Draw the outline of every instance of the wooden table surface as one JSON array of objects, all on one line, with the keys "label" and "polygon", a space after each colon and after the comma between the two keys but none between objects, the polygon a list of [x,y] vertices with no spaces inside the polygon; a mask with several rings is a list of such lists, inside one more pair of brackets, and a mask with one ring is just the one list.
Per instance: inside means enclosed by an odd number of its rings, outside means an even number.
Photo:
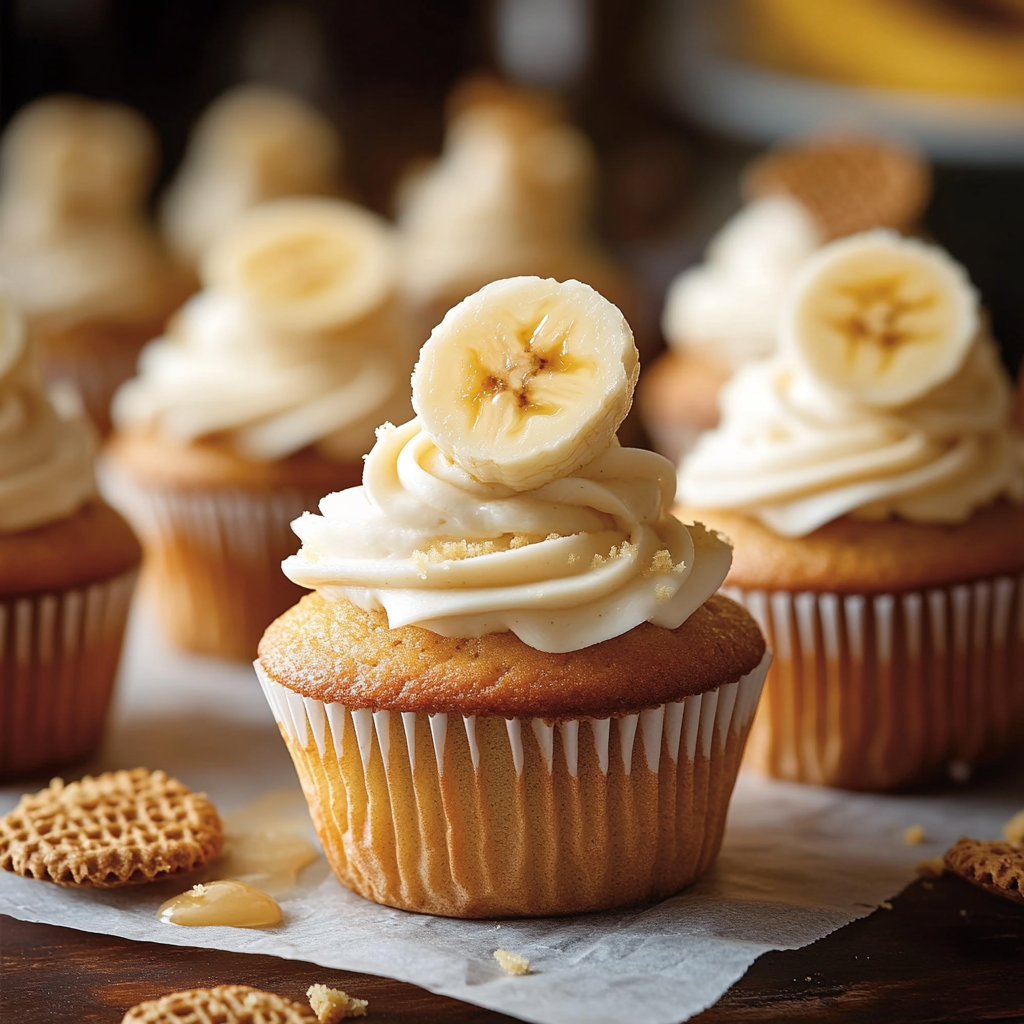
[{"label": "wooden table surface", "polygon": [[[1024,906],[989,895],[950,875],[931,882],[917,881],[893,901],[892,910],[880,910],[801,950],[766,954],[715,1006],[692,1020],[704,1024],[756,1024],[811,1021],[918,1024],[989,1021],[1024,1022]],[[308,985],[321,981],[370,1001],[371,1020],[424,1023],[512,1021],[509,1017],[429,993],[410,984],[270,957],[136,942],[0,917],[0,1020],[5,1024],[53,1022],[117,1024],[130,1005],[175,990],[225,983],[249,984],[301,1000]]]}]

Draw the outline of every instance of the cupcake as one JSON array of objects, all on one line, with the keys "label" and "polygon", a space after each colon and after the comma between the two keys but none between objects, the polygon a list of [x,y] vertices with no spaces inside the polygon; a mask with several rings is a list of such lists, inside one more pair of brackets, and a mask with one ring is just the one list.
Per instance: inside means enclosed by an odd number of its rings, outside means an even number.
[{"label": "cupcake", "polygon": [[687,527],[668,513],[676,486],[671,463],[651,452],[620,447],[614,435],[629,407],[639,362],[629,327],[616,307],[584,284],[524,277],[491,283],[450,311],[422,348],[413,380],[414,419],[398,427],[386,423],[366,461],[362,486],[331,494],[294,524],[302,549],[283,563],[288,578],[315,590],[272,624],[261,641],[256,669],[294,761],[330,866],[343,884],[372,900],[409,910],[468,918],[565,914],[639,903],[676,893],[709,866],[719,850],[728,803],[769,658],[761,634],[748,613],[715,592],[729,570],[730,547],[699,525]]},{"label": "cupcake", "polygon": [[740,366],[775,351],[782,297],[802,264],[827,241],[880,226],[909,232],[920,218],[930,193],[929,168],[918,156],[900,147],[872,139],[816,139],[774,150],[750,165],[742,180],[746,204],[711,241],[704,265],[680,273],[668,291],[661,326],[670,350],[646,371],[640,394],[642,419],[656,449],[675,461],[690,449],[700,434],[718,423],[717,398],[722,386]]},{"label": "cupcake", "polygon": [[99,746],[109,708],[131,596],[142,553],[125,520],[97,497],[92,468],[93,434],[81,415],[62,415],[44,394],[33,350],[21,318],[7,293],[0,291],[0,651],[0,778],[39,772],[83,759]]},{"label": "cupcake", "polygon": [[118,385],[133,373],[141,345],[161,331],[166,317],[184,297],[183,281],[166,256],[145,219],[144,204],[158,163],[156,136],[141,115],[125,106],[69,96],[50,96],[27,105],[13,118],[0,143],[0,274],[6,278],[38,345],[47,378],[52,381],[68,379],[78,388],[90,417],[103,434],[109,430],[109,402]]},{"label": "cupcake", "polygon": [[182,265],[195,271],[207,246],[240,214],[254,205],[276,198],[305,195],[336,195],[340,191],[342,150],[340,137],[327,118],[295,95],[263,85],[243,85],[225,92],[204,112],[192,132],[185,158],[161,203],[161,224],[167,243]]},{"label": "cupcake", "polygon": [[554,98],[481,77],[468,80],[451,96],[445,148],[436,162],[404,181],[396,201],[403,251],[402,287],[425,336],[453,305],[492,280],[524,274],[580,279],[627,308],[636,302],[632,285],[591,236],[590,221],[597,178],[597,157],[585,134],[566,123]]},{"label": "cupcake", "polygon": [[703,438],[681,466],[680,493],[686,515],[697,515],[732,538],[737,553],[725,589],[756,616],[777,653],[751,743],[751,757],[762,770],[781,778],[861,789],[886,789],[921,782],[948,772],[958,777],[1017,748],[1024,733],[1024,645],[1020,631],[1024,558],[1024,438],[1011,423],[1011,388],[965,272],[941,249],[879,230],[831,243],[803,266],[785,301],[778,354],[740,370],[722,394],[722,424]]},{"label": "cupcake", "polygon": [[243,215],[208,249],[202,268],[204,288],[173,317],[166,334],[143,350],[137,376],[119,391],[113,408],[117,429],[110,442],[105,477],[108,493],[137,527],[146,550],[145,583],[170,637],[179,645],[198,652],[251,659],[264,628],[302,593],[277,568],[293,547],[288,524],[326,491],[356,483],[379,420],[409,414],[405,383],[416,353],[396,297],[394,245],[389,227],[378,217],[337,199],[297,198],[268,203]]}]

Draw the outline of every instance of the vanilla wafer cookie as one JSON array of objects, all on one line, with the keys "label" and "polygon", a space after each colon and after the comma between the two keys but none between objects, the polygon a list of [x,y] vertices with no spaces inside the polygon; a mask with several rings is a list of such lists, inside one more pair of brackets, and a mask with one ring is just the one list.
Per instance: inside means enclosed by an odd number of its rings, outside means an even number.
[{"label": "vanilla wafer cookie", "polygon": [[776,149],[752,163],[744,175],[743,192],[748,200],[779,194],[790,195],[807,208],[828,238],[832,239],[878,227],[890,227],[904,232],[910,230],[922,214],[931,196],[931,176],[929,166],[916,154],[893,144],[870,139],[850,138],[846,139],[821,139]]},{"label": "vanilla wafer cookie", "polygon": [[203,794],[197,794],[163,772],[138,768],[89,776],[66,786],[59,777],[39,793],[23,796],[17,807],[0,820],[0,867],[27,877],[52,881],[62,885],[107,888],[143,883],[192,871],[209,863],[218,855],[224,838],[218,812]]},{"label": "vanilla wafer cookie", "polygon": [[946,852],[944,860],[950,870],[970,882],[989,892],[1020,903],[1024,903],[1024,850],[1001,841],[983,841],[963,837]]},{"label": "vanilla wafer cookie", "polygon": [[141,1003],[128,1010],[122,1020],[122,1024],[317,1024],[317,1018],[310,1007],[272,993],[240,985],[222,985],[209,989],[197,989],[171,993],[158,999]]}]

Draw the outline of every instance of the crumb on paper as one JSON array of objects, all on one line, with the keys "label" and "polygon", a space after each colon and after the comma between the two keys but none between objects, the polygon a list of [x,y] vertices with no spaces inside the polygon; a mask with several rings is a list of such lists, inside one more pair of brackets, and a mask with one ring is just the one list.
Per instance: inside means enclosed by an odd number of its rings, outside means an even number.
[{"label": "crumb on paper", "polygon": [[903,836],[904,842],[908,845],[919,845],[927,841],[928,837],[922,825],[914,824],[905,829]]},{"label": "crumb on paper", "polygon": [[530,964],[528,959],[518,954],[513,953],[501,948],[495,950],[493,955],[505,972],[510,975],[516,975],[520,976],[530,973]]},{"label": "crumb on paper", "polygon": [[336,1024],[343,1019],[363,1016],[367,1014],[368,1001],[351,997],[342,991],[323,984],[313,984],[307,991],[307,996],[320,1024]]},{"label": "crumb on paper", "polygon": [[887,910],[892,910],[893,906],[892,902],[887,900],[880,901],[879,908]]},{"label": "crumb on paper", "polygon": [[945,872],[946,868],[945,863],[942,857],[933,857],[919,861],[915,866],[915,870],[918,875],[927,879],[941,877]]},{"label": "crumb on paper", "polygon": [[1004,826],[1004,838],[1011,845],[1017,847],[1024,847],[1024,809],[1013,816]]}]

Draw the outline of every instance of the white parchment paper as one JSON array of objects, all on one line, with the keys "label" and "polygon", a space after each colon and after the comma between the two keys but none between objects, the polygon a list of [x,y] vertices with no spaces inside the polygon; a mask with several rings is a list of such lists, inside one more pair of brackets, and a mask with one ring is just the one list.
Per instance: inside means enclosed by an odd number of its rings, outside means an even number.
[{"label": "white parchment paper", "polygon": [[[601,1024],[621,1020],[624,1005],[635,1024],[665,1024],[684,1020],[716,1001],[763,951],[800,947],[869,912],[912,880],[915,862],[942,853],[960,834],[997,838],[1005,821],[1024,805],[1024,765],[997,782],[912,796],[866,796],[772,782],[743,774],[734,797],[723,852],[713,871],[683,894],[652,908],[570,918],[496,922],[454,921],[380,907],[345,890],[333,879],[322,857],[304,871],[294,891],[279,899],[286,918],[274,929],[186,928],[160,923],[154,916],[159,903],[187,887],[180,882],[108,892],[80,892],[0,873],[0,912],[17,918],[155,942],[267,954],[397,978],[443,994],[542,1024]],[[210,795],[222,812],[230,812],[275,789],[298,788],[292,765],[251,668],[183,655],[168,648],[138,610],[132,621],[117,705],[106,746],[88,770],[157,766]],[[530,958],[533,973],[525,977],[506,977],[491,955],[500,946]],[[7,811],[38,782],[0,790],[0,814]],[[902,833],[911,823],[923,826],[930,841],[908,847]]]}]

